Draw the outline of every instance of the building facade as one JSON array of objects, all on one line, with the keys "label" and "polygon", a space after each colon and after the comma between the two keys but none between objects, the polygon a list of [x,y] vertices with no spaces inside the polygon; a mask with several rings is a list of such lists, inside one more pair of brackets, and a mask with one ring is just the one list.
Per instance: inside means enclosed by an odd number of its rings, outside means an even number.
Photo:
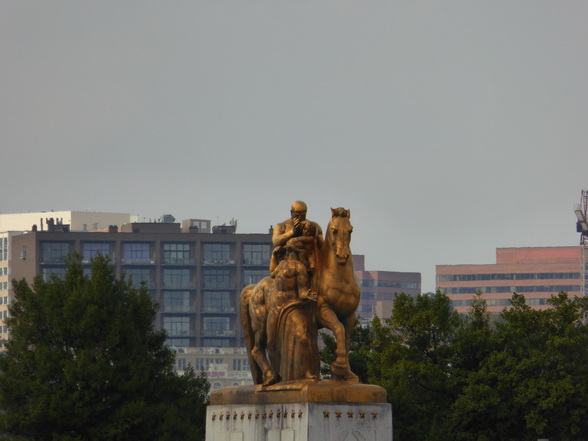
[{"label": "building facade", "polygon": [[61,277],[65,272],[67,255],[79,253],[88,273],[90,269],[90,260],[99,254],[111,258],[117,277],[124,275],[138,286],[144,284],[149,290],[154,301],[160,305],[155,324],[156,329],[166,329],[168,336],[168,345],[176,347],[243,347],[243,338],[238,310],[238,300],[241,289],[247,284],[254,283],[268,275],[269,257],[271,253],[271,238],[269,234],[227,234],[201,233],[196,230],[182,230],[179,223],[134,223],[102,232],[44,231],[29,232],[12,238],[12,277],[31,279],[38,274],[47,279],[54,275]]},{"label": "building facade", "polygon": [[354,255],[355,274],[359,282],[361,289],[361,297],[360,304],[357,311],[358,316],[362,322],[368,322],[377,316],[382,319],[389,318],[392,312],[395,293],[402,293],[415,296],[421,293],[421,273],[415,272],[371,271],[365,271],[365,256],[361,255]]},{"label": "building facade", "polygon": [[553,295],[565,290],[570,296],[581,295],[581,276],[580,247],[564,247],[502,248],[496,249],[496,263],[477,265],[436,265],[436,286],[451,299],[457,312],[467,312],[476,293],[481,292],[490,312],[499,312],[510,305],[509,300],[514,292],[525,296],[527,304],[536,309],[545,309],[549,307],[546,301]]}]

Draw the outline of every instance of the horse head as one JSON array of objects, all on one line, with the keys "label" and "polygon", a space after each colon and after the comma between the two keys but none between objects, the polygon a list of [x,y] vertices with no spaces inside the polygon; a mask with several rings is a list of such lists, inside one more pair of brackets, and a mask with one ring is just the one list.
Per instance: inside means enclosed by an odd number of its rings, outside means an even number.
[{"label": "horse head", "polygon": [[350,222],[350,210],[342,208],[331,209],[332,215],[327,228],[326,235],[326,241],[329,245],[331,250],[335,254],[336,260],[339,265],[346,265],[351,255],[350,244],[353,228]]}]

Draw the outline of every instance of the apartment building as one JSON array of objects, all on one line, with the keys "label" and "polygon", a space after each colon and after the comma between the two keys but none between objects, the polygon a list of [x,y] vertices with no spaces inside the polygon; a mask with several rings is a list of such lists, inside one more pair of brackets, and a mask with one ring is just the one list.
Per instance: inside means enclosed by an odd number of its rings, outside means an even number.
[{"label": "apartment building", "polygon": [[581,296],[581,263],[580,248],[576,246],[562,247],[502,248],[496,249],[496,263],[476,265],[436,265],[436,286],[447,294],[458,312],[467,312],[476,293],[482,292],[490,312],[499,312],[510,305],[509,300],[514,292],[525,295],[527,304],[536,309],[545,309],[549,307],[546,302],[552,295],[564,291],[571,296]]},{"label": "apartment building", "polygon": [[10,214],[0,213],[0,350],[9,334],[5,321],[8,315],[8,305],[12,296],[11,279],[21,277],[12,271],[12,238],[28,231],[64,230],[77,231],[89,231],[107,228],[111,225],[120,225],[129,223],[136,217],[126,213],[109,213],[90,211],[51,211],[47,212],[14,213]]},{"label": "apartment building", "polygon": [[361,298],[357,313],[362,322],[368,322],[376,316],[382,319],[389,318],[392,313],[394,297],[395,293],[402,293],[415,296],[421,293],[421,273],[415,272],[373,271],[366,271],[365,266],[365,256],[361,255],[354,255],[355,274],[360,284],[361,290]]}]

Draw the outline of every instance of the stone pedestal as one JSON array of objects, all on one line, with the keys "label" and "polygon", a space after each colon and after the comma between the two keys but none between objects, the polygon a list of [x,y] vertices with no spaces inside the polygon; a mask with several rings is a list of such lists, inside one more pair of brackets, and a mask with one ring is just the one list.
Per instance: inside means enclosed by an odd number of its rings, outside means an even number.
[{"label": "stone pedestal", "polygon": [[266,388],[255,386],[228,388],[215,391],[211,394],[211,404],[207,410],[206,441],[350,441],[354,440],[371,441],[392,441],[392,407],[386,401],[385,389],[372,385],[348,384],[334,381],[324,380],[282,384]]}]

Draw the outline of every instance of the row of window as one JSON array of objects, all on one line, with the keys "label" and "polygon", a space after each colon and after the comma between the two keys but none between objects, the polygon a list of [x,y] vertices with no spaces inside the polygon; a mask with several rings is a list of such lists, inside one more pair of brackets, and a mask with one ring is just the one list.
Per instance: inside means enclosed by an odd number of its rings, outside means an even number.
[{"label": "row of window", "polygon": [[479,274],[463,274],[441,275],[437,275],[437,282],[453,282],[476,281],[503,280],[535,280],[568,279],[580,279],[581,277],[580,272],[551,272],[549,273],[501,273]]},{"label": "row of window", "polygon": [[359,284],[363,287],[387,287],[403,289],[420,289],[420,283],[416,282],[397,282],[374,280],[361,280]]},{"label": "row of window", "polygon": [[[229,291],[204,291],[202,298],[202,312],[208,313],[213,312],[217,312],[228,313],[237,311],[233,299],[233,294]],[[191,305],[191,291],[163,291],[162,296],[162,312],[189,312],[193,309]]]},{"label": "row of window", "polygon": [[[487,306],[510,306],[511,304],[510,299],[486,299]],[[538,305],[546,305],[548,299],[544,298],[526,298],[526,304],[531,306]],[[470,299],[466,300],[452,300],[453,307],[464,306],[471,306],[473,300]]]},{"label": "row of window", "polygon": [[[196,371],[207,371],[212,364],[221,364],[225,362],[225,360],[221,358],[214,359],[212,358],[199,358],[194,361],[197,366],[193,366]],[[249,363],[247,359],[233,359],[231,367],[235,371],[249,371],[250,369]],[[178,358],[177,361],[177,369],[184,370],[186,369],[186,359]]]},{"label": "row of window", "polygon": [[[192,243],[163,243],[162,263],[186,265],[194,263],[194,247]],[[122,260],[126,263],[154,263],[154,247],[152,243],[129,242],[121,244]],[[202,249],[202,259],[205,264],[227,264],[235,262],[232,251],[232,245],[227,243],[204,243]],[[243,244],[242,263],[252,265],[268,265],[270,260],[271,248],[270,244]],[[66,261],[67,257],[72,251],[72,244],[68,242],[44,242],[42,246],[43,263],[62,263]],[[81,254],[84,260],[89,260],[98,256],[113,257],[113,242],[83,242],[81,248]]]},{"label": "row of window", "polygon": [[463,287],[441,288],[447,294],[475,294],[479,291],[490,294],[499,293],[530,293],[534,292],[557,293],[564,291],[565,292],[576,292],[580,291],[580,285],[552,285],[548,286],[507,286],[485,287]]},{"label": "row of window", "polygon": [[[231,321],[229,317],[204,317],[203,322],[202,330],[201,332],[203,336],[216,337],[235,337],[235,331],[231,329]],[[191,320],[190,316],[164,316],[162,325],[169,337],[189,337],[194,335],[191,332]]]},{"label": "row of window", "polygon": [[2,237],[4,238],[0,238],[0,261],[7,261],[8,259],[8,238],[6,237]]},{"label": "row of window", "polygon": [[[162,288],[173,289],[196,289],[196,284],[194,278],[195,271],[190,268],[164,268],[162,271]],[[202,286],[206,289],[237,289],[231,269],[219,269],[209,268],[202,271]],[[154,277],[155,273],[153,268],[125,268],[124,272],[127,279],[132,281],[134,285],[138,287],[144,284],[149,288],[157,288],[154,284]],[[269,274],[267,269],[246,269],[242,271],[243,277],[243,285],[254,284]],[[64,278],[66,270],[63,266],[56,267],[44,266],[42,269],[42,276],[47,282],[54,275],[58,278]],[[84,273],[89,276],[90,274],[90,268],[85,268]]]}]

